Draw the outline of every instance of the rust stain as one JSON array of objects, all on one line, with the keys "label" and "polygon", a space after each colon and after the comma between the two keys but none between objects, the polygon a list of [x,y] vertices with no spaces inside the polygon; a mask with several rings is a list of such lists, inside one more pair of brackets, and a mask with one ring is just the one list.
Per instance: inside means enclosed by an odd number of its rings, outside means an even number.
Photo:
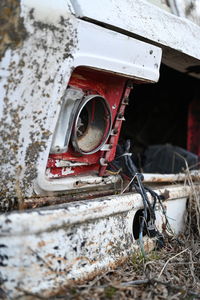
[{"label": "rust stain", "polygon": [[163,178],[159,178],[153,177],[151,181],[154,182],[159,182],[157,183],[169,181],[169,179],[165,179],[163,176]]},{"label": "rust stain", "polygon": [[147,239],[144,243],[144,249],[146,253],[147,251],[147,253],[151,251],[155,248],[156,242],[155,240],[151,239]]},{"label": "rust stain", "polygon": [[[75,285],[79,285],[84,284],[88,281],[93,280],[96,276],[100,275],[105,272],[109,270],[113,270],[117,267],[121,265],[127,261],[128,257],[122,257],[124,258],[120,258],[114,262],[110,263],[107,267],[100,268],[96,268],[96,270],[87,274],[80,279],[76,279],[67,281],[67,283],[62,285],[62,287],[56,288],[54,288],[54,291],[51,290],[50,294],[49,291],[44,292],[44,296],[47,297],[53,297],[57,296],[62,295],[65,293],[65,289],[69,287],[73,287]],[[65,273],[66,275],[66,272]]]},{"label": "rust stain", "polygon": [[162,199],[166,200],[170,198],[170,195],[169,190],[165,189],[163,193],[159,194],[164,198]]},{"label": "rust stain", "polygon": [[47,244],[43,241],[39,241],[41,242],[38,242],[38,247],[43,247]]},{"label": "rust stain", "polygon": [[85,256],[81,256],[76,258],[75,257],[74,261],[79,261],[83,260],[88,261],[91,265],[93,262],[93,261],[87,257]]},{"label": "rust stain", "polygon": [[87,246],[91,246],[97,244],[93,242],[89,242],[88,244],[87,242]]},{"label": "rust stain", "polygon": [[[80,194],[70,193],[72,194],[61,196],[50,196],[44,197],[26,198],[24,201],[24,209],[31,209],[44,206],[55,205],[59,204],[66,203],[83,200],[89,199],[93,199],[97,197],[102,197],[109,196],[115,194],[115,190],[113,189],[109,189],[111,190],[99,191],[94,191],[89,193],[87,192],[83,192]],[[130,207],[132,204],[132,202],[130,202]]]},{"label": "rust stain", "polygon": [[111,241],[107,244],[107,248],[109,246],[113,246],[114,244],[115,243]]},{"label": "rust stain", "polygon": [[74,183],[73,186],[76,187],[82,187],[88,184],[88,182],[80,181],[78,181]]},{"label": "rust stain", "polygon": [[[20,56],[18,64],[13,55],[7,68],[8,74],[7,80],[3,88],[5,95],[2,103],[3,107],[2,117],[0,121],[0,134],[2,141],[0,148],[2,153],[0,161],[2,166],[2,178],[0,192],[0,211],[8,211],[12,209],[25,209],[24,199],[34,195],[33,187],[35,178],[37,177],[37,162],[42,154],[46,149],[47,142],[50,139],[51,133],[48,129],[47,117],[44,110],[32,110],[31,119],[27,118],[24,112],[31,109],[31,104],[34,100],[34,91],[35,83],[38,83],[37,89],[40,91],[45,108],[47,101],[53,101],[47,97],[47,89],[53,88],[53,79],[50,78],[46,80],[46,72],[49,68],[49,60],[56,55],[57,59],[57,64],[55,67],[55,74],[59,73],[63,62],[63,55],[66,59],[72,57],[72,51],[77,43],[77,33],[74,29],[69,19],[60,18],[60,22],[54,26],[34,21],[33,8],[25,22],[33,27],[34,32],[26,33],[23,23],[24,20],[20,17],[20,0],[1,0],[0,4],[0,58],[4,55],[7,48],[16,49],[15,53]],[[27,79],[32,90],[26,89],[29,96],[24,98],[25,89],[21,84],[24,78],[24,73],[29,71],[32,70],[32,76],[31,81]],[[35,35],[41,35],[45,29],[46,34],[53,38],[55,43],[48,44],[48,39],[43,39],[38,44]],[[29,37],[33,43],[31,50],[23,42],[26,37]],[[62,75],[58,85],[58,94],[60,91],[60,86],[66,84]],[[19,90],[20,96],[13,101],[13,93]],[[66,28],[70,38],[64,45],[62,40],[66,40]],[[41,52],[37,49],[45,50],[46,56],[41,58]],[[30,128],[26,135],[23,134],[25,128]],[[42,62],[40,65],[38,61]],[[49,57],[48,61],[46,57]],[[33,204],[33,207],[37,205]]]},{"label": "rust stain", "polygon": [[1,60],[5,52],[8,48],[14,49],[17,47],[19,47],[27,36],[27,33],[24,26],[23,22],[23,18],[20,17],[20,1],[16,0],[1,0],[0,3],[0,60]]},{"label": "rust stain", "polygon": [[57,271],[55,270],[49,271],[45,273],[47,277],[48,276],[51,275],[56,275],[54,274],[59,275],[63,276],[61,275],[65,276],[67,271],[68,272],[69,272],[71,268],[71,265],[68,269],[67,267],[64,271]]},{"label": "rust stain", "polygon": [[[56,256],[53,254],[49,254],[45,255],[45,258],[49,258],[49,257],[55,260],[58,260],[67,262],[67,259],[64,257]],[[50,263],[52,264],[52,260]]]},{"label": "rust stain", "polygon": [[48,254],[44,256],[47,258],[50,257],[52,258],[55,258],[55,255],[51,253]]}]

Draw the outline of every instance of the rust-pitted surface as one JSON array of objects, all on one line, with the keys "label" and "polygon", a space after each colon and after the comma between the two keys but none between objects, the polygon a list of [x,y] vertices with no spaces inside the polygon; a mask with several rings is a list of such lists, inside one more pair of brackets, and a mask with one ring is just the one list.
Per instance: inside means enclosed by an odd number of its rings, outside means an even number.
[{"label": "rust-pitted surface", "polygon": [[27,36],[27,33],[23,23],[23,19],[20,15],[20,1],[18,0],[1,0],[0,3],[0,62],[5,52],[8,48],[14,49],[21,46],[24,40]]},{"label": "rust-pitted surface", "polygon": [[[186,72],[187,67],[192,66],[198,66],[200,57],[199,50],[200,27],[188,20],[192,20],[199,25],[199,1],[186,0],[166,1],[156,1],[152,0],[148,1],[142,1],[134,0],[130,1],[118,0],[115,1],[99,0],[94,1],[87,5],[88,0],[77,0],[76,11],[77,15],[88,20],[94,20],[111,28],[119,28],[128,34],[132,35],[133,34],[144,40],[151,41],[162,47],[163,51],[163,62],[168,65],[182,72]],[[161,2],[163,7],[163,2],[171,2],[172,6],[177,8],[180,13],[180,17],[167,12],[149,2]],[[191,75],[199,78],[199,74],[195,74],[195,72],[191,72]],[[192,7],[186,4],[195,3]]]},{"label": "rust-pitted surface", "polygon": [[79,188],[86,189],[90,186],[107,185],[108,180],[113,182],[113,177],[103,178],[90,174],[83,180],[75,179],[69,182],[55,179],[49,180],[45,172],[52,138],[63,97],[73,69],[79,66],[85,66],[110,72],[137,79],[142,81],[155,82],[159,79],[159,67],[161,59],[161,49],[154,46],[123,35],[104,28],[79,19],[74,16],[71,0],[47,1],[40,1],[24,0],[19,3],[20,16],[23,20],[24,27],[27,33],[26,38],[16,47],[9,47],[4,51],[1,63],[1,72],[0,93],[2,97],[0,104],[0,134],[2,138],[0,149],[1,176],[3,179],[0,184],[1,194],[1,200],[0,204],[1,210],[7,210],[12,206],[23,208],[24,198],[36,197],[46,191],[45,196],[49,196],[53,191],[62,193],[78,188],[72,184],[76,181],[83,186]]},{"label": "rust-pitted surface", "polygon": [[[144,173],[144,182],[151,183],[174,183],[183,182],[187,179],[188,175],[187,173],[167,174],[160,174],[154,173],[150,174],[146,173],[145,175]],[[190,173],[191,179],[198,182],[200,178],[200,172],[197,170],[192,170]]]},{"label": "rust-pitted surface", "polygon": [[[66,204],[51,208],[21,212],[15,212],[0,216],[1,235],[0,252],[1,271],[3,282],[1,287],[8,297],[12,298],[23,294],[23,289],[32,293],[39,293],[48,297],[62,290],[62,287],[69,285],[75,282],[79,283],[84,280],[92,278],[104,271],[114,267],[122,261],[129,255],[138,249],[138,243],[133,237],[133,223],[134,217],[137,211],[142,208],[142,200],[140,195],[131,193],[127,195],[110,196],[90,201],[83,201]],[[159,194],[168,193],[169,199],[164,204],[169,221],[175,233],[179,232],[183,227],[183,221],[187,196],[191,193],[189,187],[184,190],[182,187],[171,186],[157,191]],[[156,224],[160,232],[166,229],[165,219],[158,204],[156,212],[157,219]],[[151,250],[154,246],[154,241],[144,236],[144,245],[145,251]]]},{"label": "rust-pitted surface", "polygon": [[[73,25],[74,21],[73,16],[70,20],[67,4],[60,9],[55,10],[53,15],[42,7],[44,11],[35,2],[35,6],[31,6],[30,1],[1,1],[0,5],[2,9],[3,18],[2,20],[3,24],[0,28],[2,32],[1,36],[3,40],[2,47],[0,51],[2,57],[1,66],[1,77],[0,88],[1,92],[0,117],[0,134],[1,138],[0,149],[1,179],[0,188],[1,192],[0,197],[0,209],[7,210],[14,206],[23,208],[24,196],[33,195],[33,182],[37,175],[38,166],[47,158],[50,145],[50,139],[55,123],[55,118],[71,71],[70,62],[72,59],[74,49],[77,43],[76,30]],[[5,21],[8,16],[9,21]]]}]

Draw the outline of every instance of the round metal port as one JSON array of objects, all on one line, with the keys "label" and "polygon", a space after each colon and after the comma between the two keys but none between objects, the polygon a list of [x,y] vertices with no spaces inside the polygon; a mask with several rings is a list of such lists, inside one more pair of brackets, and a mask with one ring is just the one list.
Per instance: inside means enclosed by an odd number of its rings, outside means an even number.
[{"label": "round metal port", "polygon": [[72,144],[75,150],[76,151],[82,154],[91,154],[96,152],[101,149],[101,148],[105,143],[110,133],[111,129],[111,113],[109,105],[106,100],[102,97],[98,95],[91,95],[84,98],[84,99],[80,104],[77,110],[75,117],[72,135]]}]

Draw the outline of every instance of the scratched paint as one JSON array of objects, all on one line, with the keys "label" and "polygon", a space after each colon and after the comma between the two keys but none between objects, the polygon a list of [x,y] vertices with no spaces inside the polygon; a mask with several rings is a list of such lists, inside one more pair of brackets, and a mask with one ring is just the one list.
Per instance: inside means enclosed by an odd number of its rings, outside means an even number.
[{"label": "scratched paint", "polygon": [[[76,18],[69,1],[63,0],[55,1],[21,0],[14,10],[14,19],[24,34],[19,39],[19,43],[14,43],[12,39],[2,50],[1,73],[1,89],[3,99],[0,103],[0,133],[2,138],[1,151],[1,205],[5,210],[16,203],[17,207],[23,208],[24,197],[41,197],[41,190],[35,195],[34,185],[36,178],[42,181],[42,177],[38,177],[40,168],[45,169],[51,143],[52,134],[57,120],[62,97],[73,68],[83,64],[141,80],[155,83],[159,77],[159,67],[161,56],[160,48],[139,41],[132,38]],[[118,262],[123,260],[137,248],[137,244],[132,235],[132,224],[135,212],[143,206],[140,196],[135,194],[127,194],[71,203],[45,209],[15,212],[0,215],[1,237],[0,249],[1,255],[1,275],[3,279],[3,291],[11,298],[24,293],[18,289],[26,287],[28,291],[41,293],[48,296],[64,284],[95,276],[104,269],[112,267]],[[173,228],[177,233],[183,226],[183,219],[186,201],[190,191],[189,187],[179,186],[168,186],[158,192],[166,195],[167,200],[166,204]],[[111,175],[108,179],[86,177],[83,181],[76,180],[70,183],[75,189],[101,184],[107,186],[116,180]],[[141,33],[144,37],[163,45],[172,46],[173,39],[158,41],[161,26],[153,24],[154,30],[150,33]],[[200,59],[194,48],[188,53],[185,44],[179,42],[174,49],[178,50],[178,46],[196,59]],[[89,31],[93,38],[98,37],[95,41],[95,47],[87,48],[92,44],[87,38]],[[164,221],[158,210],[158,227],[161,228]],[[103,47],[102,42],[113,46],[113,51],[106,53],[108,47]],[[191,39],[193,46],[198,38],[198,30],[195,28],[197,39],[193,35]],[[188,29],[181,19],[180,24],[188,35]],[[130,22],[128,32],[137,33]],[[145,29],[151,30],[150,22],[146,21]],[[115,16],[113,12],[111,24],[115,25]],[[134,18],[126,18],[122,23],[126,25],[127,19],[131,22]],[[170,26],[169,18],[166,14],[166,22]],[[151,34],[159,31],[153,39]],[[138,22],[137,26],[140,31],[142,27]],[[133,56],[133,47],[137,54]],[[117,57],[116,49],[120,50]],[[127,52],[121,51],[127,48]],[[125,7],[128,2],[124,1]]]},{"label": "scratched paint", "polygon": [[[23,201],[24,195],[32,194],[33,182],[37,175],[37,166],[38,162],[44,159],[43,155],[48,147],[50,137],[52,136],[52,128],[54,125],[54,119],[59,108],[61,98],[66,88],[66,82],[70,73],[70,62],[73,56],[73,50],[77,45],[76,30],[74,27],[75,19],[71,16],[66,2],[61,0],[59,5],[54,12],[54,17],[50,18],[48,8],[45,14],[45,5],[49,5],[43,3],[44,10],[42,15],[37,1],[27,1],[18,2],[18,7],[10,5],[10,14],[19,19],[20,25],[25,33],[18,44],[9,42],[6,49],[1,50],[2,56],[4,50],[4,55],[1,62],[1,90],[2,100],[0,110],[0,132],[2,140],[0,147],[1,153],[1,207],[7,208],[18,199],[18,206],[23,206]],[[11,26],[8,22],[6,30],[9,31]],[[15,30],[20,29],[18,25]],[[22,39],[25,35],[26,39]]]},{"label": "scratched paint", "polygon": [[[2,179],[0,185],[1,191],[0,206],[1,210],[8,210],[14,207],[23,208],[24,198],[37,197],[41,195],[41,190],[47,187],[47,192],[51,192],[53,184],[50,184],[50,190],[48,190],[48,180],[45,181],[45,171],[53,134],[57,120],[63,96],[73,69],[78,66],[83,65],[108,71],[149,82],[156,82],[159,77],[159,68],[161,57],[161,50],[156,47],[111,31],[96,25],[77,19],[74,15],[72,6],[69,1],[60,0],[56,2],[42,1],[22,0],[17,10],[18,16],[22,23],[27,36],[17,45],[8,47],[4,52],[1,63],[1,84],[0,88],[2,97],[0,104],[0,133],[3,141],[0,146],[1,154],[1,175]],[[97,184],[104,181],[97,178],[90,178],[89,182]],[[68,184],[73,188],[77,188],[75,179],[73,184]],[[62,187],[62,191],[68,189],[65,182]],[[90,43],[88,39],[94,39],[96,43]],[[111,47],[102,47],[102,40],[105,44]],[[43,182],[44,186],[35,187]],[[115,51],[118,46],[119,52]]]},{"label": "scratched paint", "polygon": [[[123,195],[104,197],[90,201],[83,201],[65,204],[53,208],[19,212],[15,212],[0,216],[1,236],[0,252],[1,254],[1,275],[4,283],[1,287],[8,296],[12,298],[22,294],[21,288],[33,293],[39,293],[48,297],[63,287],[63,285],[69,285],[73,282],[78,282],[88,278],[92,278],[103,271],[113,267],[124,260],[129,255],[138,249],[137,241],[133,238],[132,227],[135,213],[142,207],[142,200],[139,194],[131,193]],[[163,203],[167,209],[167,214],[172,227],[176,234],[183,229],[183,223],[185,211],[186,199],[191,191],[189,187],[166,186],[161,189],[157,190],[158,193],[167,195],[168,200]],[[161,231],[165,222],[162,214],[158,206],[156,213],[157,215],[157,226]],[[146,237],[144,238],[146,251],[152,249],[156,242]]]},{"label": "scratched paint", "polygon": [[[162,48],[163,52],[163,62],[168,65],[182,72],[187,72],[187,68],[190,66],[199,66],[200,52],[199,53],[200,28],[194,23],[189,20],[192,19],[192,13],[199,23],[199,1],[195,1],[197,6],[191,14],[189,13],[186,17],[185,9],[189,3],[195,2],[191,0],[186,0],[166,1],[169,2],[177,2],[179,8],[182,14],[179,16],[168,12],[147,1],[140,1],[136,0],[128,1],[120,0],[112,1],[102,0],[90,1],[88,6],[88,0],[73,0],[76,15],[83,19],[94,20],[111,28],[115,27],[119,31],[131,36],[136,35],[140,40],[149,41]],[[198,78],[200,77],[199,73],[194,72],[189,74]],[[150,0],[154,2],[162,2],[159,0]]]},{"label": "scratched paint", "polygon": [[23,19],[20,15],[20,2],[15,0],[2,0],[0,3],[0,18],[1,22],[0,33],[0,60],[1,60],[5,52],[8,48],[15,49],[15,48],[20,47],[23,42],[27,37],[27,32],[24,25],[23,20]]}]

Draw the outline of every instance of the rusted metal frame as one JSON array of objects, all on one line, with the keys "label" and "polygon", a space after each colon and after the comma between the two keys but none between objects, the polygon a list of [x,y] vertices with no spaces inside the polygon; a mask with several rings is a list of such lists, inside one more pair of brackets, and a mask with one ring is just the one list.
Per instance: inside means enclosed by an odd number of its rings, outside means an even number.
[{"label": "rusted metal frame", "polygon": [[[139,210],[142,206],[142,200],[140,195],[136,193],[127,193],[127,194],[107,196],[91,200],[67,203],[52,207],[46,207],[29,211],[16,211],[12,213],[0,216],[0,220],[2,225],[2,230],[0,236],[3,236],[10,232],[10,234],[20,234],[42,232],[71,224],[83,222],[94,219],[107,217],[113,214],[119,214],[123,212],[126,212],[132,209]],[[167,200],[177,199],[189,196],[191,189],[189,186],[178,185],[174,186],[175,185],[157,187],[155,190],[158,194],[163,196]],[[153,201],[149,194],[149,202]],[[14,222],[5,221],[10,220],[11,217]],[[36,220],[37,217],[37,222],[33,222],[34,218]],[[118,203],[124,203],[120,206]],[[52,221],[49,224],[48,219]],[[15,226],[13,227],[13,222],[15,223]]]},{"label": "rusted metal frame", "polygon": [[115,153],[119,137],[119,133],[121,129],[122,123],[122,122],[124,119],[124,114],[125,108],[128,104],[129,97],[132,87],[133,89],[132,82],[130,81],[128,81],[127,85],[126,85],[122,99],[118,109],[118,113],[117,113],[115,121],[112,128],[111,136],[109,139],[108,143],[111,147],[111,149],[105,153],[104,158],[103,156],[104,162],[100,168],[99,175],[99,176],[103,176],[106,170],[108,162],[110,162],[113,157],[114,152]]},{"label": "rusted metal frame", "polygon": [[[25,199],[23,206],[23,209],[29,209],[52,205],[57,205],[76,201],[87,200],[108,196],[114,196],[117,194],[119,195],[123,189],[129,182],[123,182],[119,180],[119,182],[109,188],[110,189],[104,190],[101,189],[87,192],[83,191],[75,194],[72,193],[58,196],[59,195],[51,196],[47,196]],[[183,173],[177,174],[147,174],[143,173],[144,178],[143,182],[149,184],[154,184],[156,188],[162,188],[162,184],[168,184],[170,189],[171,184],[185,182],[187,179],[188,175]],[[198,184],[200,177],[200,171],[197,170],[190,173],[191,179]],[[116,176],[120,178],[119,175]],[[182,187],[185,188],[185,186]]]},{"label": "rusted metal frame", "polygon": [[187,176],[191,176],[191,179],[195,181],[199,182],[200,178],[200,171],[198,170],[193,170],[195,171],[185,172],[187,173],[169,174],[145,174],[144,172],[144,182],[154,183],[170,183],[183,182],[189,177]]},{"label": "rusted metal frame", "polygon": [[88,200],[107,196],[114,195],[120,192],[120,190],[111,188],[108,190],[104,190],[90,191],[79,193],[67,195],[63,195],[59,196],[58,195],[54,196],[50,196],[34,198],[29,198],[25,199],[23,205],[23,209],[31,209],[48,206],[52,206],[62,204],[64,204],[77,201]]}]

